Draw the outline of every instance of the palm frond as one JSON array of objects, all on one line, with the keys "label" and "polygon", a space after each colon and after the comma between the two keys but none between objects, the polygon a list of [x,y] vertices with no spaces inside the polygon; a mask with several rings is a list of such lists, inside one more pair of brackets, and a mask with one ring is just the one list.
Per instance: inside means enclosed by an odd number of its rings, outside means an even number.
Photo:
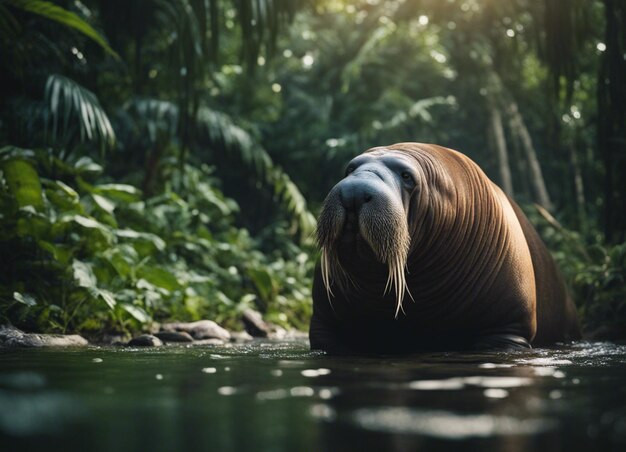
[{"label": "palm frond", "polygon": [[238,126],[226,115],[206,107],[201,107],[197,115],[197,122],[198,138],[203,140],[205,144],[214,148],[222,149],[238,158],[249,168],[253,171],[257,179],[272,190],[275,197],[282,207],[294,220],[302,234],[309,234],[315,228],[315,219],[308,209],[305,199],[297,187],[285,172],[274,164],[269,154],[242,128]]},{"label": "palm frond", "polygon": [[350,89],[350,85],[360,78],[363,67],[377,57],[377,53],[380,49],[395,33],[397,29],[395,25],[390,22],[379,27],[372,31],[368,38],[359,49],[354,59],[347,64],[343,70],[341,75],[342,81],[342,89],[345,93]]},{"label": "palm frond", "polygon": [[48,109],[45,120],[48,132],[53,143],[67,145],[73,141],[78,130],[79,142],[94,141],[99,143],[102,149],[114,146],[116,137],[108,117],[94,94],[71,79],[57,74],[51,74],[47,80],[45,90],[45,101]]},{"label": "palm frond", "polygon": [[[231,118],[225,114],[206,107],[200,107],[197,113],[196,126],[197,132],[196,137],[198,145],[226,152],[242,162],[262,185],[270,189],[283,210],[293,219],[293,223],[303,235],[312,232],[315,226],[315,219],[308,209],[306,201],[296,185],[282,169],[275,165],[267,151],[260,146],[248,132],[233,122]],[[158,141],[172,141],[178,133],[179,109],[177,105],[171,102],[154,99],[135,99],[125,105],[124,112],[131,118],[133,136],[148,140],[152,144]]]},{"label": "palm frond", "polygon": [[75,30],[90,38],[98,44],[107,52],[116,58],[119,58],[118,54],[111,48],[103,36],[99,33],[88,23],[82,19],[76,14],[48,1],[38,0],[1,0],[5,3],[15,8],[17,8],[59,23],[67,27]]},{"label": "palm frond", "polygon": [[177,128],[179,117],[179,111],[177,106],[171,102],[148,98],[138,98],[130,101],[125,104],[122,109],[131,121],[125,121],[125,125],[133,127],[131,140],[136,140],[147,141],[146,145],[153,146],[158,142],[162,142],[166,143],[171,142],[177,133]]},{"label": "palm frond", "polygon": [[453,106],[457,103],[453,96],[437,96],[428,98],[421,99],[413,103],[407,111],[400,111],[394,114],[391,119],[379,126],[380,129],[386,130],[399,127],[410,121],[418,120],[423,123],[431,123],[433,119],[430,110],[433,107],[439,105]]},{"label": "palm frond", "polygon": [[4,5],[0,2],[0,39],[7,41],[14,38],[19,30],[20,26],[16,19]]}]

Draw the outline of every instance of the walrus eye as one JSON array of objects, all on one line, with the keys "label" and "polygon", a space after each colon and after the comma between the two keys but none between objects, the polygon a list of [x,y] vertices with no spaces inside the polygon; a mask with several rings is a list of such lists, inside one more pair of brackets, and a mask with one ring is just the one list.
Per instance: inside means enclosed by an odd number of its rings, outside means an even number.
[{"label": "walrus eye", "polygon": [[353,172],[355,168],[355,167],[351,165],[347,167],[346,172],[345,171],[346,176]]},{"label": "walrus eye", "polygon": [[406,171],[405,171],[401,173],[401,175],[402,179],[406,182],[413,182],[413,181],[412,177],[410,173]]}]

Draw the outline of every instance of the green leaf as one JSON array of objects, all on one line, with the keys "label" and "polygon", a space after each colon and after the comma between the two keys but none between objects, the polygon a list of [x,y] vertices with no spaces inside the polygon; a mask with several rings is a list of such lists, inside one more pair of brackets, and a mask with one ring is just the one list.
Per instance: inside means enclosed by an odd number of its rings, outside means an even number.
[{"label": "green leaf", "polygon": [[55,185],[59,187],[72,201],[73,202],[78,202],[79,200],[79,195],[74,189],[63,182],[59,180],[55,181]]},{"label": "green leaf", "polygon": [[247,270],[248,274],[254,283],[261,297],[265,302],[269,302],[273,300],[276,289],[272,276],[266,269],[262,268],[249,268]]},{"label": "green leaf", "polygon": [[96,289],[89,290],[93,297],[104,301],[110,309],[114,308],[116,304],[115,298],[113,297],[112,293],[106,290],[96,288]]},{"label": "green leaf", "polygon": [[159,251],[165,250],[166,245],[165,241],[158,236],[154,234],[150,233],[139,232],[134,230],[128,229],[119,229],[115,230],[115,234],[120,238],[135,240],[141,240],[146,241],[150,243]]},{"label": "green leaf", "polygon": [[97,289],[97,281],[95,276],[90,265],[86,263],[76,259],[74,259],[72,263],[73,275],[74,279],[79,287],[90,289]]},{"label": "green leaf", "polygon": [[173,274],[162,268],[144,265],[137,270],[137,276],[144,279],[155,286],[171,291],[177,290],[181,288],[179,282]]},{"label": "green leaf", "polygon": [[39,247],[47,251],[52,255],[54,259],[62,265],[67,266],[72,256],[72,250],[66,245],[61,244],[57,244],[42,240],[40,240],[36,243],[38,243]]},{"label": "green leaf", "polygon": [[23,160],[27,160],[33,162],[35,161],[35,152],[29,149],[25,149],[10,145],[0,148],[0,162],[16,159]]},{"label": "green leaf", "polygon": [[19,292],[14,292],[13,295],[13,299],[18,302],[22,304],[26,305],[30,307],[35,306],[37,303],[36,299],[32,296],[28,294],[22,294]]},{"label": "green leaf", "polygon": [[100,195],[96,194],[91,195],[97,205],[104,211],[109,214],[113,214],[115,207],[115,203],[114,203],[108,199]]},{"label": "green leaf", "polygon": [[147,323],[152,320],[146,311],[140,307],[136,306],[126,303],[121,303],[120,306],[138,321],[141,323]]},{"label": "green leaf", "polygon": [[103,256],[113,267],[120,277],[124,279],[131,279],[133,276],[133,270],[139,257],[138,254],[133,247],[127,244],[121,244],[116,247],[106,250]]},{"label": "green leaf", "polygon": [[84,156],[75,161],[74,167],[78,175],[92,174],[96,175],[101,173],[103,171],[103,167],[95,162],[89,157]]},{"label": "green leaf", "polygon": [[129,203],[137,201],[141,199],[141,191],[134,186],[123,184],[103,184],[92,187],[92,192],[112,199],[118,201]]},{"label": "green leaf", "polygon": [[80,204],[80,198],[78,194],[74,189],[63,182],[58,180],[53,182],[44,180],[45,191],[47,199],[56,207],[62,211],[75,211],[81,213],[83,208]]},{"label": "green leaf", "polygon": [[[109,227],[92,218],[79,215],[65,215],[56,223],[55,227],[57,235],[67,230],[66,224],[75,224],[83,228],[83,234],[87,231],[90,235],[82,239],[87,240],[87,244],[91,244],[100,246],[104,244],[110,245],[110,244],[115,243],[116,239]],[[97,243],[91,243],[96,239]]]},{"label": "green leaf", "polygon": [[86,228],[92,228],[96,229],[104,227],[103,226],[103,225],[97,221],[95,219],[86,217],[79,215],[75,215],[68,218]]},{"label": "green leaf", "polygon": [[56,22],[73,29],[83,34],[93,40],[98,44],[107,52],[119,60],[119,55],[109,46],[104,37],[100,34],[89,24],[82,19],[76,14],[50,2],[39,0],[4,0],[9,4],[14,7],[43,17]]},{"label": "green leaf", "polygon": [[17,159],[13,159],[2,162],[1,166],[8,189],[20,208],[31,206],[38,210],[43,209],[44,203],[41,183],[37,172],[31,163],[25,160]]},{"label": "green leaf", "polygon": [[75,281],[78,287],[85,288],[92,298],[102,300],[111,309],[115,308],[116,302],[111,292],[101,289],[97,285],[97,279],[90,264],[74,259],[72,263],[73,275]]}]

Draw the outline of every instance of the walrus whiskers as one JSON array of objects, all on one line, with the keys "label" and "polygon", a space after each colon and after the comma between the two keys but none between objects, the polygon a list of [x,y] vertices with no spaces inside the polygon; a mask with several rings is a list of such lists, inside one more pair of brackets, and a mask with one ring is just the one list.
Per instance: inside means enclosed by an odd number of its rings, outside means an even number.
[{"label": "walrus whiskers", "polygon": [[395,319],[399,316],[400,309],[406,315],[402,304],[405,294],[408,290],[405,272],[410,244],[410,239],[407,222],[401,209],[391,207],[390,212],[382,212],[376,217],[376,221],[362,221],[360,230],[364,238],[375,253],[380,261],[386,263],[388,268],[388,275],[383,294],[387,294],[393,287],[396,301]]},{"label": "walrus whiskers", "polygon": [[325,287],[329,301],[330,301],[332,307],[331,297],[334,297],[334,293],[332,291],[330,283],[330,267],[328,251],[325,247],[322,247],[321,252],[321,257],[320,262],[321,268],[321,272],[323,283]]},{"label": "walrus whiskers", "polygon": [[[401,310],[404,314],[403,300],[408,289],[406,278],[407,262],[411,239],[408,227],[408,219],[400,199],[390,193],[389,197],[365,205],[358,214],[358,232],[371,249],[379,262],[387,266],[387,278],[383,293],[385,295],[393,290],[395,301],[395,317],[397,318]],[[351,292],[350,286],[358,288],[359,275],[353,275],[341,265],[337,251],[337,244],[345,225],[347,212],[341,204],[338,189],[332,189],[323,204],[318,223],[317,240],[321,249],[320,266],[322,283],[332,307],[333,286],[345,294]]]}]

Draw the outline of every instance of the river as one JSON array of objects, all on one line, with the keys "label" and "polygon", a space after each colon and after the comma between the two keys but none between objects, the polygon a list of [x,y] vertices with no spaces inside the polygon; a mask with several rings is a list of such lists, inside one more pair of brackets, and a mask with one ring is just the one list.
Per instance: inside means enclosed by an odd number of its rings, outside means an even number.
[{"label": "river", "polygon": [[307,341],[265,341],[217,346],[168,346],[150,349],[103,347],[72,349],[0,349],[0,451],[59,451],[82,450],[105,451],[205,451],[440,450],[531,451],[626,450],[626,345],[582,342],[545,349],[505,352],[419,354],[414,356],[332,357],[309,351]]}]

